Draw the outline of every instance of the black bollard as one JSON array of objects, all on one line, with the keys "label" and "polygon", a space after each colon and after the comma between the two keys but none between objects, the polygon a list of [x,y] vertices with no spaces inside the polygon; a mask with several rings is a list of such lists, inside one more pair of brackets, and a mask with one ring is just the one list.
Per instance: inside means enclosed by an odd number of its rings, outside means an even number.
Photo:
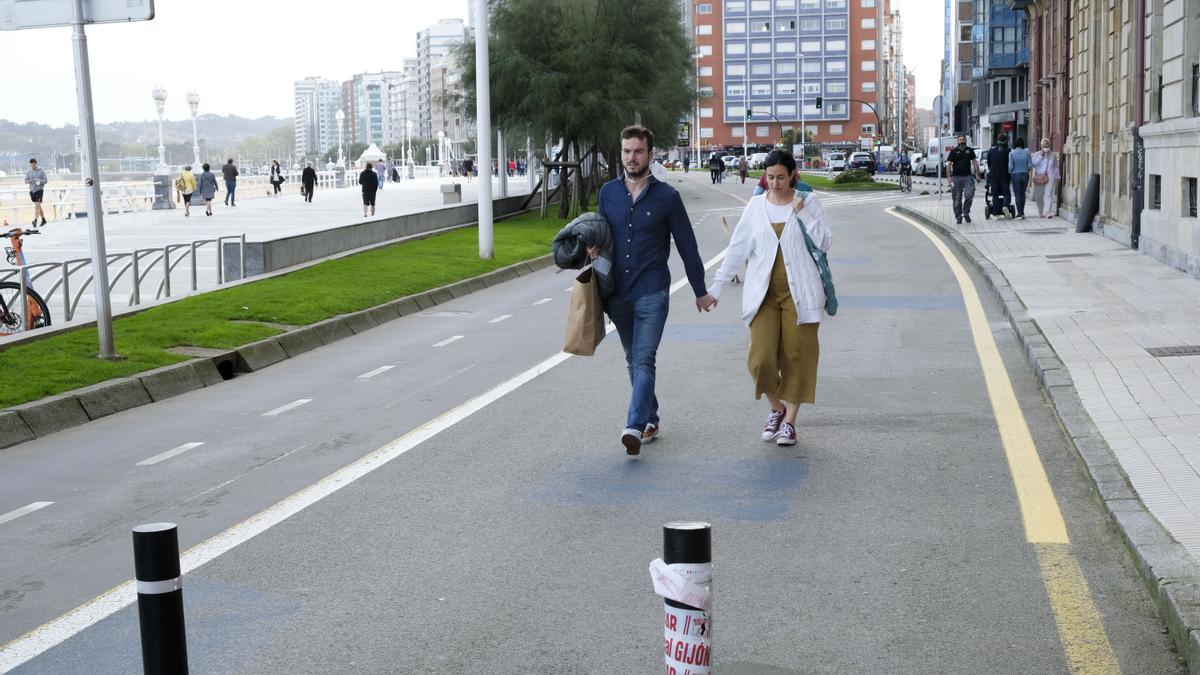
[{"label": "black bollard", "polygon": [[1075,232],[1084,233],[1092,231],[1092,222],[1098,213],[1100,204],[1100,174],[1092,174],[1089,178],[1083,198],[1078,204],[1078,211]]},{"label": "black bollard", "polygon": [[672,522],[663,526],[663,562],[677,576],[673,579],[659,579],[675,591],[664,595],[664,658],[666,675],[707,675],[711,672],[712,652],[712,616],[711,593],[712,567],[711,544],[711,524],[699,522]]},{"label": "black bollard", "polygon": [[135,571],[144,673],[148,675],[176,675],[188,673],[188,667],[177,526],[172,523],[152,523],[133,528],[133,539]]}]

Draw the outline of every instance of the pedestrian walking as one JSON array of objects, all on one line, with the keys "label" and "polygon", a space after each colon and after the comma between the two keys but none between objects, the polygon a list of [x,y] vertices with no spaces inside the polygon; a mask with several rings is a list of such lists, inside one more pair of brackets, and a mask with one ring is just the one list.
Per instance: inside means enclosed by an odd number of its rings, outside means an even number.
[{"label": "pedestrian walking", "polygon": [[34,218],[32,222],[32,227],[39,227],[39,220],[41,226],[45,226],[46,222],[42,205],[44,193],[44,188],[48,181],[45,171],[39,167],[36,159],[32,157],[29,161],[30,168],[26,173],[24,182],[28,185],[30,198],[34,206]]},{"label": "pedestrian walking", "polygon": [[[628,455],[638,455],[642,444],[655,441],[660,431],[659,402],[655,395],[656,373],[656,353],[661,340],[669,308],[671,275],[668,265],[670,243],[673,239],[694,294],[698,311],[711,309],[717,300],[706,290],[704,265],[700,256],[693,228],[679,193],[667,183],[660,181],[649,173],[655,135],[646,128],[634,124],[621,131],[621,160],[625,175],[604,184],[599,192],[598,209],[609,225],[613,241],[613,259],[619,261],[613,269],[614,291],[603,300],[604,310],[616,327],[624,350],[632,392],[620,440]],[[598,247],[591,247],[588,254],[594,259],[600,254]]]},{"label": "pedestrian walking", "polygon": [[1013,147],[1008,156],[1008,168],[1016,210],[1016,219],[1025,220],[1024,214],[1026,198],[1026,192],[1029,182],[1030,171],[1032,167],[1031,154],[1027,149],[1023,138],[1016,138],[1013,143]]},{"label": "pedestrian walking", "polygon": [[301,180],[302,190],[306,203],[311,203],[317,180],[317,174],[311,162],[308,162],[306,167],[302,172]]},{"label": "pedestrian walking", "polygon": [[748,175],[749,167],[749,163],[747,158],[743,156],[738,163],[738,173],[740,178],[740,182],[744,184]]},{"label": "pedestrian walking", "polygon": [[227,206],[236,207],[235,196],[237,178],[240,174],[239,170],[234,164],[234,160],[230,157],[222,168],[222,172],[226,187],[227,193],[224,201]]},{"label": "pedestrian walking", "polygon": [[269,181],[273,189],[272,196],[279,196],[281,193],[281,187],[286,178],[283,175],[282,168],[277,160],[272,160],[272,163],[270,167],[270,174]]},{"label": "pedestrian walking", "polygon": [[189,165],[184,167],[175,183],[177,190],[181,196],[185,209],[185,217],[190,216],[190,204],[192,196],[197,187],[197,181],[191,170],[191,166]]},{"label": "pedestrian walking", "polygon": [[690,155],[685,155],[683,159],[683,168],[686,174],[690,169]]},{"label": "pedestrian walking", "polygon": [[468,183],[471,182],[472,177],[473,173],[473,164],[472,160],[468,157],[463,159],[462,164],[462,169],[464,173],[467,178]]},{"label": "pedestrian walking", "polygon": [[997,135],[994,145],[989,149],[987,154],[988,172],[987,180],[992,197],[992,215],[1006,215],[1011,218],[1015,217],[1010,191],[1011,187],[1011,178],[1009,172],[1009,148],[1006,134],[1001,133]]},{"label": "pedestrian walking", "polygon": [[805,242],[805,232],[817,248],[828,253],[833,237],[816,194],[792,188],[797,169],[793,155],[777,150],[770,152],[764,163],[769,190],[750,199],[733,233],[723,263],[715,275],[711,294],[718,299],[723,287],[745,267],[741,316],[751,332],[747,366],[754,382],[756,400],[766,396],[771,407],[760,438],[785,446],[796,444],[796,420],[801,403],[814,404],[819,360],[818,332],[826,300],[820,274]]},{"label": "pedestrian walking", "polygon": [[1032,197],[1038,207],[1039,217],[1053,217],[1055,213],[1054,195],[1059,175],[1059,164],[1057,155],[1052,151],[1049,138],[1042,138],[1040,145],[1040,149],[1032,155],[1031,161],[1033,168],[1033,193]]},{"label": "pedestrian walking", "polygon": [[207,216],[212,216],[212,202],[218,189],[218,185],[217,180],[208,163],[202,164],[202,173],[199,180],[198,189],[205,204]]},{"label": "pedestrian walking", "polygon": [[956,223],[961,224],[964,220],[968,223],[972,222],[970,215],[976,185],[979,175],[979,162],[974,150],[967,145],[967,139],[965,135],[959,135],[957,139],[957,146],[948,153],[946,159],[947,174],[951,183],[951,194]]},{"label": "pedestrian walking", "polygon": [[714,153],[710,158],[708,162],[708,166],[710,171],[710,176],[712,184],[717,184],[719,181],[721,173],[723,170],[723,164],[720,157]]},{"label": "pedestrian walking", "polygon": [[387,173],[387,168],[385,160],[381,160],[376,164],[375,169],[377,176],[377,189],[382,189],[386,181]]},{"label": "pedestrian walking", "polygon": [[375,212],[376,193],[379,185],[379,180],[378,175],[373,168],[372,163],[368,162],[359,177],[359,182],[362,190],[364,217],[373,216]]}]

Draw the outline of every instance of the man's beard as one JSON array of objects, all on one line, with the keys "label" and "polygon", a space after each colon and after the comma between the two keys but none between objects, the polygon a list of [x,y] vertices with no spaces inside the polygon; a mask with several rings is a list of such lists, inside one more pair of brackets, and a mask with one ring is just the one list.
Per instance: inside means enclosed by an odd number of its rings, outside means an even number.
[{"label": "man's beard", "polygon": [[649,163],[647,163],[640,172],[634,173],[626,164],[625,170],[627,178],[636,179],[640,179],[645,177],[649,172]]}]

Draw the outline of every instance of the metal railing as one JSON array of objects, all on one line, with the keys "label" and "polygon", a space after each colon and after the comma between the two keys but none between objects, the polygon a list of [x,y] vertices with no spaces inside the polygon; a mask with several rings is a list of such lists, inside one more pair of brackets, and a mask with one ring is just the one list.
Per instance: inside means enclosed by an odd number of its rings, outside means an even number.
[{"label": "metal railing", "polygon": [[[238,241],[241,264],[241,277],[245,278],[245,234],[231,235],[110,254],[105,257],[109,271],[109,295],[111,301],[119,294],[129,294],[125,305],[131,307],[143,304],[144,287],[149,283],[154,290],[153,300],[172,297],[172,277],[183,262],[188,261],[189,275],[184,280],[191,293],[211,286],[200,279],[199,251],[211,243],[215,248],[216,269],[212,279],[212,287],[224,285],[227,281],[224,274],[224,242]],[[49,286],[41,295],[50,308],[57,304],[61,307],[61,319],[56,319],[55,324],[75,319],[79,304],[94,278],[90,270],[92,263],[91,258],[74,258],[59,262],[41,262],[28,264],[23,267],[0,269],[0,282],[16,279],[20,286],[22,307],[28,287]],[[182,255],[173,255],[183,249]]]},{"label": "metal railing", "polygon": [[[101,206],[106,213],[124,213],[152,209],[155,195],[153,181],[103,182]],[[60,220],[86,211],[86,187],[81,184],[65,185],[50,183],[43,190],[43,210],[48,220]],[[33,208],[27,187],[0,187],[0,211],[11,214],[10,222],[19,223],[32,218]]]}]

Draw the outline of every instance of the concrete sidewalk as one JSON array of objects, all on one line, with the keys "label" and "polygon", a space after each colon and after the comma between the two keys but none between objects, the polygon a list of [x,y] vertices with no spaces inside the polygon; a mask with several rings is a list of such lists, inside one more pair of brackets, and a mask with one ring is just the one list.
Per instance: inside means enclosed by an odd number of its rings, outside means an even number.
[{"label": "concrete sidewalk", "polygon": [[[969,223],[955,225],[949,194],[904,204],[958,232],[1002,272],[1068,373],[1083,406],[1122,467],[1136,493],[1149,511],[1195,559],[1200,559],[1200,281],[1097,234],[1076,234],[1072,225],[1062,218],[986,219],[978,192]],[[1171,353],[1190,346],[1190,356]]]}]

